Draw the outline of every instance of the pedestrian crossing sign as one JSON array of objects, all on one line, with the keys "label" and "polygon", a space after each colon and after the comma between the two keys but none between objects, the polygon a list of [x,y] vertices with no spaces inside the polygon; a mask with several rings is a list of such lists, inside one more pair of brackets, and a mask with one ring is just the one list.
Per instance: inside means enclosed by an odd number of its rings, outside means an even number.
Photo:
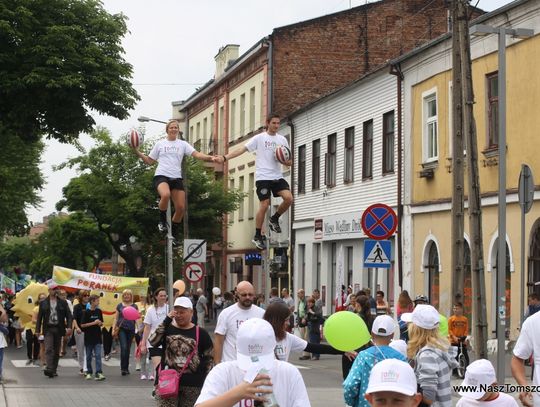
[{"label": "pedestrian crossing sign", "polygon": [[364,268],[391,268],[391,241],[387,240],[376,240],[366,239],[364,242]]}]

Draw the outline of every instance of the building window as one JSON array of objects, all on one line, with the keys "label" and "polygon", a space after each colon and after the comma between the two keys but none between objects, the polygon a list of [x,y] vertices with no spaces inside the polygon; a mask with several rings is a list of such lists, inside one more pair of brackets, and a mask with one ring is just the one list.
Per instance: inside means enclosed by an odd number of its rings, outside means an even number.
[{"label": "building window", "polygon": [[354,127],[350,127],[345,130],[345,141],[344,154],[345,158],[344,181],[346,183],[355,181],[354,180]]},{"label": "building window", "polygon": [[299,255],[298,259],[299,265],[298,286],[298,287],[303,288],[305,287],[305,276],[306,254],[306,246],[305,244],[301,244],[297,247],[299,247]]},{"label": "building window", "polygon": [[363,123],[363,154],[362,171],[362,175],[363,179],[368,179],[372,178],[372,170],[373,148],[373,120],[370,120]]},{"label": "building window", "polygon": [[250,220],[254,218],[255,210],[255,174],[250,172],[249,176],[249,180],[248,201],[248,217]]},{"label": "building window", "polygon": [[437,105],[437,96],[435,92],[423,98],[424,118],[424,133],[423,131],[424,138],[423,142],[424,146],[424,162],[437,161],[438,159],[438,128]]},{"label": "building window", "polygon": [[239,206],[239,215],[238,220],[243,222],[244,218],[244,205],[245,197],[243,196],[244,190],[244,176],[240,176],[242,177],[239,177],[239,185],[238,187],[239,191],[242,195]]},{"label": "building window", "polygon": [[223,137],[224,133],[224,108],[222,105],[219,110],[219,119],[218,138],[219,138]]},{"label": "building window", "polygon": [[230,138],[229,138],[231,141],[237,138],[236,129],[236,101],[234,98],[231,102],[230,121]]},{"label": "building window", "polygon": [[[234,190],[235,188],[235,182],[234,178],[231,178],[229,181],[229,188],[230,190]],[[229,219],[231,223],[234,222],[234,212],[230,212]]]},{"label": "building window", "polygon": [[327,147],[325,171],[325,186],[332,187],[336,185],[336,167],[337,163],[336,156],[337,134],[335,133],[328,136],[327,141]]},{"label": "building window", "polygon": [[240,127],[239,132],[240,130],[240,136],[244,136],[246,132],[246,97],[243,93],[240,97]]},{"label": "building window", "polygon": [[436,244],[432,241],[429,246],[428,258],[428,262],[425,267],[428,274],[428,297],[432,306],[438,309],[439,307],[439,289],[440,285],[439,276],[439,255],[438,250]]},{"label": "building window", "polygon": [[487,75],[488,95],[488,145],[488,149],[498,148],[499,119],[499,108],[498,85],[498,73]]},{"label": "building window", "polygon": [[347,248],[346,246],[346,256],[347,261],[346,266],[347,275],[346,284],[348,286],[352,286],[353,284],[353,247],[348,246]]},{"label": "building window", "polygon": [[321,163],[320,156],[320,139],[312,141],[312,190],[318,190],[320,187],[320,167]]},{"label": "building window", "polygon": [[306,147],[307,146],[303,145],[298,148],[298,193],[305,193],[306,175]]},{"label": "building window", "polygon": [[252,132],[254,131],[255,127],[255,87],[250,88],[250,99],[249,104],[250,102],[249,122],[249,131]]},{"label": "building window", "polygon": [[394,173],[394,142],[395,138],[394,133],[395,133],[394,118],[394,110],[383,115],[383,174],[390,173]]}]

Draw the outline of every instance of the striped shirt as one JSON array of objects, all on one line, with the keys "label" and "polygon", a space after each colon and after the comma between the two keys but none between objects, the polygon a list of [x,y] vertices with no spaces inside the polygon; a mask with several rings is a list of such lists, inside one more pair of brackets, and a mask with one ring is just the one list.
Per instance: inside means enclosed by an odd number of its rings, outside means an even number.
[{"label": "striped shirt", "polygon": [[450,354],[439,349],[428,346],[424,346],[417,354],[415,360],[415,372],[418,384],[424,397],[433,401],[432,407],[452,407],[451,380],[452,369],[457,366],[457,362]]}]

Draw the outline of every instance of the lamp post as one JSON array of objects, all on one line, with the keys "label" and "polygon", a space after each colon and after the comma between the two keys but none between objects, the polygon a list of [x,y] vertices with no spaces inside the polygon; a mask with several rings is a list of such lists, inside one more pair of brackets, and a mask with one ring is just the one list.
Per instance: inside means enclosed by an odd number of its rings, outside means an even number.
[{"label": "lamp post", "polygon": [[138,119],[139,122],[148,122],[150,121],[160,123],[167,124],[167,122],[155,119],[150,118],[145,116],[139,116]]},{"label": "lamp post", "polygon": [[522,39],[534,36],[534,30],[519,28],[494,27],[486,25],[478,24],[470,28],[471,35],[482,36],[493,34],[498,34],[498,103],[499,113],[498,117],[499,125],[498,139],[499,161],[498,210],[498,245],[496,297],[497,305],[496,311],[497,317],[497,379],[499,383],[505,383],[505,357],[506,301],[505,289],[506,281],[506,35]]}]

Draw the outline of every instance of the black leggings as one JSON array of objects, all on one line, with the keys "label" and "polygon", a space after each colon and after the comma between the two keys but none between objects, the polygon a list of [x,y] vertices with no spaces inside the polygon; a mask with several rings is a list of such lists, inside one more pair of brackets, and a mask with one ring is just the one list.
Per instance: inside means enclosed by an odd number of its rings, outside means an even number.
[{"label": "black leggings", "polygon": [[27,353],[27,358],[30,360],[39,360],[40,346],[37,335],[34,335],[31,329],[27,329],[25,332],[26,337]]},{"label": "black leggings", "polygon": [[104,355],[110,355],[112,348],[112,344],[113,340],[112,335],[112,328],[106,329],[107,328],[102,328],[103,340],[103,347]]}]

